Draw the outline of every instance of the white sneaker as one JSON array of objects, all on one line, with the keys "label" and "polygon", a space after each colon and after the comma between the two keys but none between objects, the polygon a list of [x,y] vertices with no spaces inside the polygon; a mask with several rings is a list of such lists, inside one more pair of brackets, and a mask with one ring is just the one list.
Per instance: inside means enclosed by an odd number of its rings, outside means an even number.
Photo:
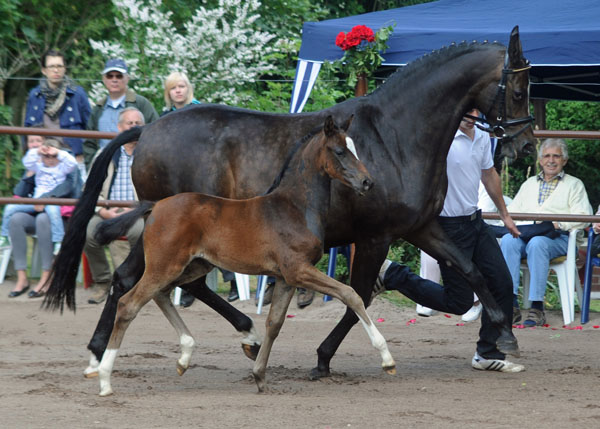
[{"label": "white sneaker", "polygon": [[432,309],[418,304],[416,306],[416,311],[419,316],[426,317],[434,316],[434,315],[438,314],[438,311]]},{"label": "white sneaker", "polygon": [[462,321],[466,322],[470,322],[475,321],[481,316],[482,308],[482,304],[480,303],[472,306],[466,313],[462,315]]},{"label": "white sneaker", "polygon": [[479,370],[496,371],[514,373],[520,372],[525,370],[524,365],[513,363],[509,361],[505,360],[493,359],[485,359],[478,355],[476,352],[472,360],[472,368]]},{"label": "white sneaker", "polygon": [[384,280],[385,274],[387,270],[392,263],[392,261],[388,259],[385,259],[381,267],[373,288],[371,299],[372,300],[379,294],[385,291],[386,289],[384,284]]}]

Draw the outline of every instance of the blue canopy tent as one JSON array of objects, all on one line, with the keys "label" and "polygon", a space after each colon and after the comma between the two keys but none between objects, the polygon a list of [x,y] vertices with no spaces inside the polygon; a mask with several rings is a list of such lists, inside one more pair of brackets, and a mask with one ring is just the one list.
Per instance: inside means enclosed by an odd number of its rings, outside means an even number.
[{"label": "blue canopy tent", "polygon": [[395,23],[394,32],[388,42],[389,48],[384,55],[384,66],[402,66],[425,54],[454,42],[469,41],[497,41],[507,45],[511,29],[518,24],[525,57],[530,61],[533,66],[530,75],[532,98],[540,98],[591,101],[600,101],[600,0],[503,0],[493,1],[471,0],[440,0],[434,2],[407,7],[318,22],[308,22],[304,25],[290,112],[298,112],[302,110],[310,94],[324,60],[334,61],[344,54],[335,44],[335,38],[340,31],[348,32],[355,25],[367,25],[375,31],[382,27]]}]

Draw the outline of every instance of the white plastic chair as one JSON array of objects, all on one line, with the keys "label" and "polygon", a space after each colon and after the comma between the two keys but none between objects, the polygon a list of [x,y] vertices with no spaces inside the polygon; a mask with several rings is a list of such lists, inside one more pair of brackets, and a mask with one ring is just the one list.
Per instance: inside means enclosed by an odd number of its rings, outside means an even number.
[{"label": "white plastic chair", "polygon": [[[576,240],[578,230],[572,230],[569,235],[567,255],[555,258],[550,261],[550,269],[556,273],[559,289],[564,324],[567,325],[574,321],[575,315],[575,291],[577,291],[578,298],[578,302],[582,303],[582,289],[577,270],[576,262],[577,254]],[[531,307],[531,303],[528,298],[529,296],[529,289],[530,275],[526,261],[521,266],[523,282],[523,306],[527,309]]]},{"label": "white plastic chair", "polygon": [[[31,266],[30,275],[32,277],[40,277],[41,273],[41,258],[37,244],[37,240],[35,236],[32,236],[33,240],[33,245]],[[5,278],[8,268],[12,253],[12,247],[9,247],[2,249],[1,253],[0,270],[0,284],[4,283]]]},{"label": "white plastic chair", "polygon": [[[241,301],[250,299],[249,276],[237,273],[234,273],[236,281],[238,293],[239,298]],[[206,279],[206,283],[209,288],[213,291],[217,290],[218,279],[217,275],[218,271],[215,267],[212,271],[207,274]],[[179,307],[180,303],[182,289],[176,286],[173,297],[173,304]]]}]

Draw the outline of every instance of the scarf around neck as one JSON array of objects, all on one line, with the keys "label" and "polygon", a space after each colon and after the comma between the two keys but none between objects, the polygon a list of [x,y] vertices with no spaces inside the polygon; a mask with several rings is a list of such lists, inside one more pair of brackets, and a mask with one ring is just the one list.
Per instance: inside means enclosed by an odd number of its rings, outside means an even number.
[{"label": "scarf around neck", "polygon": [[58,113],[65,101],[66,97],[66,91],[67,87],[74,88],[75,86],[73,81],[69,78],[66,75],[59,86],[55,89],[51,88],[48,83],[47,79],[43,79],[40,83],[40,89],[42,94],[46,100],[44,111],[53,121],[57,119]]}]

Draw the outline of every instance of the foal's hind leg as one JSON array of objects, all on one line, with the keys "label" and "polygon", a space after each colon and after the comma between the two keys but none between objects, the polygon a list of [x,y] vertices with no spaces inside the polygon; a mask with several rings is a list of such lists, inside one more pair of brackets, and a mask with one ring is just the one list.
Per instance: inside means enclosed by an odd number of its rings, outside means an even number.
[{"label": "foal's hind leg", "polygon": [[157,283],[154,279],[150,280],[151,276],[146,273],[133,289],[122,297],[119,301],[114,327],[106,350],[103,355],[102,359],[99,366],[100,396],[107,396],[113,393],[110,381],[111,374],[118,351],[125,333],[130,324],[136,316],[141,308],[151,300],[158,292],[161,286],[153,286]]},{"label": "foal's hind leg", "polygon": [[190,332],[172,303],[168,293],[162,292],[154,297],[154,299],[157,304],[176,331],[179,337],[182,355],[177,362],[177,371],[180,376],[183,375],[188,368],[193,350],[196,344]]},{"label": "foal's hind leg", "polygon": [[264,341],[257,356],[253,371],[254,378],[260,393],[265,392],[265,374],[269,356],[274,341],[278,335],[283,324],[287,310],[296,288],[288,285],[280,279],[278,279],[274,290],[270,309],[266,321],[266,331]]}]

